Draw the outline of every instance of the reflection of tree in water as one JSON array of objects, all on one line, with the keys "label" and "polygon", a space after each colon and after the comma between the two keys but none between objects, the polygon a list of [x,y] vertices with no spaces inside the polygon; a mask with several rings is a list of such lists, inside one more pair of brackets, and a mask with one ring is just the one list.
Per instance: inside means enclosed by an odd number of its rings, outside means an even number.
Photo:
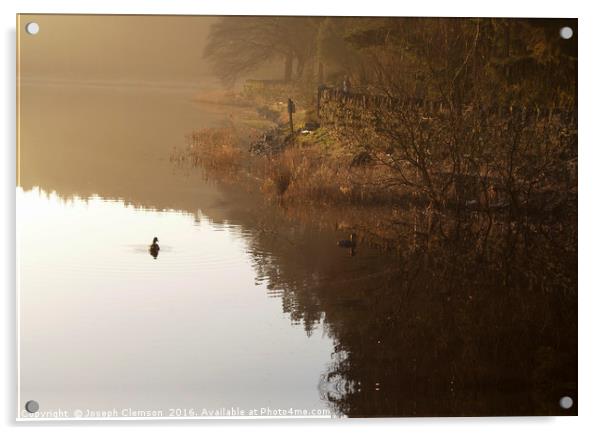
[{"label": "reflection of tree in water", "polygon": [[319,234],[307,241],[307,232],[290,228],[276,233],[257,232],[251,247],[259,278],[267,280],[271,295],[282,297],[284,310],[295,323],[303,323],[308,334],[321,321],[336,344],[332,364],[320,383],[321,394],[331,403],[335,412],[352,416],[558,414],[558,399],[564,395],[576,396],[576,282],[577,266],[575,217],[562,221],[520,218],[498,222],[469,216],[450,227],[431,235],[413,250],[413,239],[401,256],[393,258],[381,255],[350,257],[326,248]]}]

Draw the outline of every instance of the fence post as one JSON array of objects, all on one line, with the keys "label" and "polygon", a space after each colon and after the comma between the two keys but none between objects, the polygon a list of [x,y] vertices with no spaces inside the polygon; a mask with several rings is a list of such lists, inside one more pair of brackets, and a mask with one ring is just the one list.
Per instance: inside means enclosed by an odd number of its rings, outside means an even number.
[{"label": "fence post", "polygon": [[319,87],[318,85],[317,98],[317,108],[316,113],[317,111],[317,117],[320,118],[320,107],[322,92],[324,88],[324,85],[320,85]]},{"label": "fence post", "polygon": [[291,132],[291,134],[294,133],[293,116],[294,111],[295,113],[295,105],[292,99],[290,97],[288,100],[288,106],[289,120]]}]

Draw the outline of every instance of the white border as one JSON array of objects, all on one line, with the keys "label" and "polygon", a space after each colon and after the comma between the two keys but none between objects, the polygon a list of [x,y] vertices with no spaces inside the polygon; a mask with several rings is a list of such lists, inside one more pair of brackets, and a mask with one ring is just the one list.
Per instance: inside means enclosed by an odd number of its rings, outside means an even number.
[{"label": "white border", "polygon": [[[195,432],[201,427],[233,432],[243,428],[260,433],[306,433],[309,428],[362,434],[365,430],[410,429],[414,432],[439,434],[443,431],[462,433],[535,433],[558,434],[599,432],[600,372],[602,361],[600,349],[602,325],[601,302],[602,283],[599,276],[599,249],[602,245],[600,219],[602,208],[599,190],[602,186],[600,166],[602,156],[598,115],[601,96],[600,25],[600,15],[593,1],[559,1],[529,2],[522,0],[505,0],[501,2],[472,2],[468,0],[436,1],[405,1],[396,3],[384,0],[372,0],[368,2],[304,0],[293,2],[274,0],[191,1],[187,0],[55,0],[51,2],[40,0],[3,0],[0,4],[3,35],[4,64],[1,70],[4,101],[0,118],[4,140],[1,178],[3,187],[0,238],[4,243],[1,253],[0,276],[3,280],[3,318],[2,351],[3,392],[0,405],[3,426],[7,433],[18,430],[23,434],[41,426],[50,432],[79,431],[78,424],[83,424],[92,432],[121,430],[143,425],[148,432],[163,431],[167,425]],[[322,420],[265,419],[260,422],[242,422],[238,419],[226,420],[130,421],[91,422],[82,419],[82,423],[38,422],[24,426],[15,422],[14,400],[16,387],[15,376],[15,259],[14,221],[15,193],[14,187],[15,101],[15,17],[16,13],[127,13],[152,14],[256,14],[456,16],[578,17],[580,53],[579,66],[579,172],[581,181],[579,188],[580,265],[579,274],[579,417],[535,418],[485,418],[391,419],[347,420],[337,423],[327,423]]]}]

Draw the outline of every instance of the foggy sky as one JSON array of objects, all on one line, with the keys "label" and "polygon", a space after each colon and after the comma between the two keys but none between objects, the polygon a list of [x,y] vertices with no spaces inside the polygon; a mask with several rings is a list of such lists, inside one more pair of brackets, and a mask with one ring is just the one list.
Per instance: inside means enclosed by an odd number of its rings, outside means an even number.
[{"label": "foggy sky", "polygon": [[[175,16],[64,15],[21,15],[18,32],[20,39],[20,65],[22,77],[49,78],[61,80],[148,80],[191,81],[210,73],[202,56],[210,25],[219,18],[213,17]],[[40,25],[39,33],[33,37],[25,31],[25,25],[33,20]]]}]

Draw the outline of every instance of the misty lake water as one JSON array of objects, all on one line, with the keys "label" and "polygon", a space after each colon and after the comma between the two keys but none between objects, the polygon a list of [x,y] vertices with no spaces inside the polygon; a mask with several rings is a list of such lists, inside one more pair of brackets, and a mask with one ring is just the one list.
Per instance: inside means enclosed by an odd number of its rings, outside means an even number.
[{"label": "misty lake water", "polygon": [[[209,180],[198,170],[176,166],[168,159],[173,148],[185,145],[185,135],[198,128],[218,126],[237,116],[237,108],[193,102],[195,88],[162,84],[143,86],[103,83],[30,82],[21,85],[20,126],[20,182],[17,191],[17,246],[20,330],[19,409],[28,399],[40,402],[40,410],[161,410],[166,417],[172,409],[325,409],[351,416],[555,414],[560,395],[576,394],[576,330],[555,331],[554,319],[572,319],[576,308],[560,298],[576,284],[576,258],[541,242],[535,254],[514,247],[522,233],[500,238],[500,259],[488,258],[487,267],[476,263],[474,241],[403,260],[361,245],[354,257],[335,244],[346,233],[288,218],[286,210],[265,201],[256,191]],[[161,249],[156,260],[148,253],[148,246],[157,235]]]},{"label": "misty lake water", "polygon": [[[20,401],[36,399],[44,409],[161,409],[166,416],[169,408],[216,409],[220,407],[325,409],[318,390],[320,378],[330,360],[332,341],[320,325],[311,336],[283,312],[281,299],[269,296],[266,285],[254,268],[244,226],[228,222],[229,197],[199,176],[174,168],[168,157],[173,146],[182,146],[185,135],[196,128],[218,124],[228,113],[191,102],[191,90],[94,86],[30,85],[22,88],[22,187],[17,190],[21,338]],[[161,249],[157,260],[149,255],[148,245],[158,235]]]}]

